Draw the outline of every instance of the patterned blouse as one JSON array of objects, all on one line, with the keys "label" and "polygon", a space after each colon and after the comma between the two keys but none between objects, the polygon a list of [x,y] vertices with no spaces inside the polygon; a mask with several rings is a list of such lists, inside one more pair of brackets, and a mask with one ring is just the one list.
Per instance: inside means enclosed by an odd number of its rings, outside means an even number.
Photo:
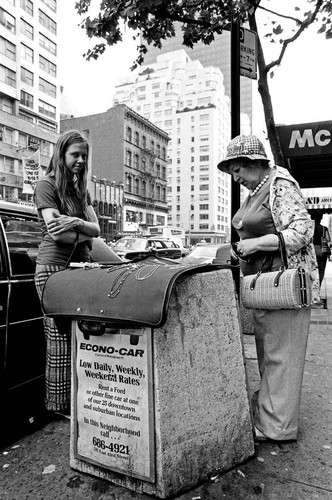
[{"label": "patterned blouse", "polygon": [[319,291],[320,287],[316,257],[313,243],[314,223],[306,209],[305,202],[298,183],[291,175],[288,170],[278,166],[273,166],[273,178],[270,187],[270,204],[272,217],[277,231],[282,232],[285,241],[289,268],[303,267],[310,275],[312,283],[312,297],[313,302],[319,301]]}]

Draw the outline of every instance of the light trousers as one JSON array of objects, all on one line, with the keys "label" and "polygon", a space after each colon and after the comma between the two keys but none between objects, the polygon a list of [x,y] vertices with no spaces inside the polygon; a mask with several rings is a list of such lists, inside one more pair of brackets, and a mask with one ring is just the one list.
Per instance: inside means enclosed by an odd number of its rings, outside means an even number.
[{"label": "light trousers", "polygon": [[276,311],[258,310],[253,310],[254,327],[258,364],[261,380],[259,389],[252,398],[254,424],[263,434],[272,439],[279,440],[297,440],[299,414],[304,367],[310,322],[311,307],[296,310],[280,310]]}]

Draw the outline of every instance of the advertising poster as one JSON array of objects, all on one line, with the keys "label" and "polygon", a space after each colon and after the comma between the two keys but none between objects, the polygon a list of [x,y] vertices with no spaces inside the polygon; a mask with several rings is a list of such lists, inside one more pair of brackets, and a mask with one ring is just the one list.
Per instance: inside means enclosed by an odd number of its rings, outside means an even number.
[{"label": "advertising poster", "polygon": [[31,157],[27,158],[22,158],[23,168],[23,188],[22,192],[28,194],[33,194],[35,187],[36,183],[40,180],[42,176],[42,172],[40,164],[40,150],[38,149]]},{"label": "advertising poster", "polygon": [[138,331],[143,334],[138,337],[138,343],[130,344],[131,335],[136,330],[111,330],[119,333],[96,336],[90,335],[88,341],[76,325],[74,341],[74,375],[75,405],[74,418],[76,422],[75,451],[76,457],[108,469],[148,481],[154,482],[154,441],[151,346],[151,329],[147,328]]}]

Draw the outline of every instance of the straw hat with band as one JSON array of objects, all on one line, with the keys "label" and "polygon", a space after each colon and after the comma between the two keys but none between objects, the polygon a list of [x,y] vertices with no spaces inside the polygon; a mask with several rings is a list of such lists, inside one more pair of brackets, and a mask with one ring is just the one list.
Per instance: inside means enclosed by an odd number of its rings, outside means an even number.
[{"label": "straw hat with band", "polygon": [[228,145],[226,155],[224,159],[218,164],[218,169],[227,173],[229,173],[229,169],[231,165],[231,163],[235,161],[240,158],[247,158],[251,160],[262,160],[268,162],[270,161],[267,156],[263,145],[259,139],[253,135],[244,136],[246,135],[239,135],[232,139]]}]

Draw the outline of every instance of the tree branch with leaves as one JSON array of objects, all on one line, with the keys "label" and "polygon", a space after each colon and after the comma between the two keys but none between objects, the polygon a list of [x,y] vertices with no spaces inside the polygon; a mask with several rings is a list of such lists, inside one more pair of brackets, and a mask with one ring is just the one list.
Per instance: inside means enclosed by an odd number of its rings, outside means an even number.
[{"label": "tree branch with leaves", "polygon": [[[281,64],[288,46],[297,40],[306,29],[315,23],[319,26],[318,32],[324,34],[326,38],[332,38],[332,0],[299,0],[300,7],[295,7],[296,16],[288,15],[268,9],[269,0],[102,0],[98,15],[92,18],[88,15],[92,0],[81,0],[76,3],[75,7],[80,15],[85,16],[81,24],[89,38],[103,39],[85,54],[86,59],[97,59],[105,50],[107,46],[116,44],[122,40],[123,24],[134,32],[133,38],[138,41],[138,55],[131,70],[142,64],[149,45],[161,48],[164,40],[175,36],[175,23],[182,23],[183,45],[192,48],[198,41],[208,45],[213,42],[215,35],[229,29],[233,18],[237,18],[241,25],[248,21],[250,28],[256,32],[258,37],[258,65],[259,73],[258,88],[262,100],[268,137],[275,162],[280,165],[285,165],[274,120],[272,101],[269,89],[268,76],[273,77],[273,69]],[[274,17],[265,35],[258,33],[256,14],[259,9],[264,10]],[[265,63],[262,40],[280,44],[280,51],[278,57],[269,63]],[[278,18],[294,24],[293,35],[283,39],[284,24],[276,22]]]}]

